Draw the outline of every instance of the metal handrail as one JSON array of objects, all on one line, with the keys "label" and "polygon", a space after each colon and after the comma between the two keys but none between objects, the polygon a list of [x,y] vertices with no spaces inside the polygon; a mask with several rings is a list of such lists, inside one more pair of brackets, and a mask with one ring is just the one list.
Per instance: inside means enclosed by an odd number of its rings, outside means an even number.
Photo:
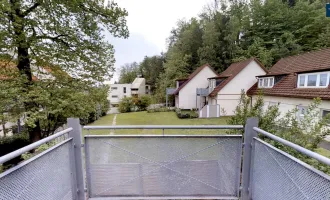
[{"label": "metal handrail", "polygon": [[270,133],[259,128],[255,127],[253,129],[259,133],[275,141],[279,142],[296,150],[301,153],[317,160],[325,164],[330,166],[330,159],[319,154],[309,150],[305,148],[293,143],[281,138]]},{"label": "metal handrail", "polygon": [[181,125],[147,125],[149,126],[143,125],[126,125],[124,126],[85,126],[82,128],[87,129],[242,129],[245,127],[242,125],[196,125],[192,126],[186,125],[185,126]]},{"label": "metal handrail", "polygon": [[59,137],[73,130],[72,128],[68,128],[66,129],[48,137],[38,141],[26,146],[21,148],[17,150],[7,154],[1,157],[0,158],[0,164],[2,164],[23,154],[36,148],[41,145],[46,143]]}]

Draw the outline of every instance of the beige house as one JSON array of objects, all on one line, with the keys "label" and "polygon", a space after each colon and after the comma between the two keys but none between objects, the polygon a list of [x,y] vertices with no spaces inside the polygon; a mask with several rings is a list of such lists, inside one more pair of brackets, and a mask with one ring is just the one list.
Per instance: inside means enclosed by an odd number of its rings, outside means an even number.
[{"label": "beige house", "polygon": [[172,94],[176,95],[175,96],[175,106],[176,108],[185,109],[198,109],[206,104],[206,100],[200,97],[198,93],[199,89],[204,89],[208,87],[208,79],[209,77],[213,77],[218,75],[210,65],[206,64],[196,69],[188,78],[184,79],[180,79],[176,80],[176,86],[175,90]]},{"label": "beige house", "polygon": [[128,84],[110,84],[110,89],[108,95],[108,100],[110,101],[110,105],[113,107],[118,105],[122,98],[127,97],[135,96],[139,96],[143,95],[150,94],[150,86],[148,85],[146,85],[146,81],[145,78],[137,77],[132,83]]},{"label": "beige house", "polygon": [[247,94],[252,97],[252,101],[254,102],[257,96],[259,89],[263,91],[265,106],[266,107],[280,103],[279,108],[282,116],[287,112],[296,108],[298,108],[298,112],[297,114],[298,120],[304,117],[307,106],[311,104],[313,98],[319,97],[323,100],[320,106],[320,118],[330,113],[330,90],[329,86],[330,72],[330,48],[326,49],[305,53],[299,55],[287,57],[280,60],[272,67],[266,75],[262,74],[257,75],[258,83],[254,84],[248,91]]},{"label": "beige house", "polygon": [[[254,76],[265,74],[268,72],[261,63],[255,58],[251,58],[243,61],[231,64],[227,69],[218,76],[214,77],[210,77],[208,80],[208,88],[209,94],[207,100],[209,107],[211,106],[211,110],[209,108],[203,108],[202,112],[206,113],[207,109],[208,109],[212,116],[217,115],[215,116],[219,116],[219,111],[221,116],[229,116],[233,115],[236,108],[239,103],[241,92],[242,90],[246,91],[255,84],[258,80]],[[221,109],[216,112],[212,111],[212,109]]]}]

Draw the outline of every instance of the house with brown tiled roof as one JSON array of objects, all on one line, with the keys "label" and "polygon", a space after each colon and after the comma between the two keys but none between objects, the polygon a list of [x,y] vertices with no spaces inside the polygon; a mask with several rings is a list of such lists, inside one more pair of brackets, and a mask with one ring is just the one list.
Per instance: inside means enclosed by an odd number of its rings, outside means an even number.
[{"label": "house with brown tiled roof", "polygon": [[221,115],[234,115],[234,111],[238,104],[240,99],[241,91],[244,90],[246,91],[257,82],[256,76],[262,74],[266,74],[267,70],[263,66],[257,59],[253,58],[231,64],[226,70],[219,75],[214,71],[210,65],[206,64],[196,69],[189,77],[176,80],[176,88],[167,88],[167,95],[175,95],[175,107],[182,109],[195,109],[199,110],[199,116],[207,118],[210,117],[218,117]]},{"label": "house with brown tiled roof", "polygon": [[[216,111],[224,116],[229,116],[233,115],[236,108],[239,103],[241,92],[242,90],[246,91],[257,82],[256,76],[262,74],[266,74],[267,72],[266,68],[255,58],[248,59],[238,62],[232,64],[223,72],[218,76],[209,78],[209,84],[208,88],[209,94],[207,98],[208,105],[213,105],[213,107],[209,108],[203,108],[202,112],[205,113],[208,109],[208,113],[213,112],[212,109],[220,109]],[[214,105],[218,105],[216,108]]]},{"label": "house with brown tiled roof", "polygon": [[175,95],[175,106],[176,108],[185,109],[198,109],[206,104],[206,100],[198,97],[199,95],[199,88],[200,88],[204,89],[208,87],[208,79],[209,77],[213,77],[218,75],[215,71],[210,65],[206,64],[199,67],[191,74],[186,78],[182,79],[177,79],[176,82],[176,87],[171,94]]},{"label": "house with brown tiled roof", "polygon": [[299,110],[297,114],[298,118],[304,117],[307,106],[311,103],[313,98],[319,97],[323,100],[320,106],[320,116],[324,116],[330,112],[330,90],[329,86],[330,72],[330,48],[316,51],[305,53],[299,55],[287,57],[280,60],[272,67],[266,75],[262,74],[257,76],[258,82],[251,87],[248,91],[247,94],[252,97],[253,102],[256,98],[259,90],[261,90],[264,95],[265,106],[274,105],[280,102],[279,109],[282,114],[295,108]]}]

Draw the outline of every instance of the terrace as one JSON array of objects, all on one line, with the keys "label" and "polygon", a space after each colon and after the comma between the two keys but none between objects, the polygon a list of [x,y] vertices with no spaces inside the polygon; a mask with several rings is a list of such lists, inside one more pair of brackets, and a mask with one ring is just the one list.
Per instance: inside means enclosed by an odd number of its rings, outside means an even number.
[{"label": "terrace", "polygon": [[[68,119],[69,128],[0,158],[0,164],[6,162],[47,142],[57,140],[57,144],[41,153],[0,174],[0,199],[75,199],[79,200],[92,199],[100,200],[113,199],[233,199],[252,200],[330,199],[330,177],[296,158],[272,146],[259,138],[259,136],[267,137],[284,145],[288,146],[325,164],[330,166],[330,159],[324,157],[258,128],[258,120],[254,118],[249,118],[245,127],[238,125],[207,125],[181,126],[177,125],[163,126],[152,125],[146,126],[84,126],[85,130],[103,130],[107,134],[109,129],[144,130],[154,129],[163,131],[163,135],[86,135],[82,139],[82,129],[78,119]],[[183,130],[189,129],[199,130],[201,135],[165,135],[167,130],[177,130],[178,134]],[[244,129],[244,137],[240,134],[223,135],[224,130],[239,131]],[[209,129],[216,130],[222,133],[215,135],[202,135]]]}]

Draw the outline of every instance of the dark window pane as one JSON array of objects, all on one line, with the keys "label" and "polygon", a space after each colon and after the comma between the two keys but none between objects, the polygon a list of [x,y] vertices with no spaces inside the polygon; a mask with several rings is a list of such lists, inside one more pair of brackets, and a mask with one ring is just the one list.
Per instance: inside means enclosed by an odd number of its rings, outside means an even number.
[{"label": "dark window pane", "polygon": [[316,86],[317,75],[308,75],[308,79],[307,86]]},{"label": "dark window pane", "polygon": [[305,84],[305,75],[301,76],[300,77],[299,86],[304,86]]},{"label": "dark window pane", "polygon": [[328,74],[320,74],[320,82],[319,86],[326,86],[327,82]]}]

